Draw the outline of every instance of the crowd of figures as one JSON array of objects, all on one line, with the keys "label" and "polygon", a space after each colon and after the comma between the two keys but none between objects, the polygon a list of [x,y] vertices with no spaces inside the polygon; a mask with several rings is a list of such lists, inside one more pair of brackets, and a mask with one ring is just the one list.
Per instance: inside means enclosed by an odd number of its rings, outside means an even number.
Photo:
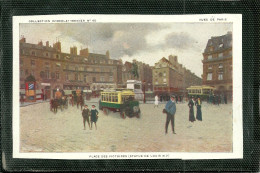
[{"label": "crowd of figures", "polygon": [[[168,95],[159,95],[161,96],[155,95],[159,98],[157,99],[160,99],[160,102],[167,101],[171,100],[170,99],[170,96]],[[178,102],[182,103],[184,101],[185,97],[182,95],[176,95],[175,98],[175,102],[178,103]]]},{"label": "crowd of figures", "polygon": [[224,94],[218,94],[220,95],[214,94],[212,94],[208,96],[207,101],[208,103],[216,105],[223,104],[227,104],[227,96]]},{"label": "crowd of figures", "polygon": [[[164,110],[163,108],[163,113],[166,113],[167,117],[166,115],[165,133],[166,135],[168,132],[168,126],[171,121],[172,131],[173,132],[171,133],[176,134],[174,126],[175,117],[176,109],[176,101],[178,97],[177,97],[173,95],[169,98],[171,99],[166,103]],[[196,97],[192,97],[188,102],[189,112],[189,121],[192,122],[196,121],[197,118],[198,121],[202,121],[202,113],[201,108],[202,102],[200,98],[201,97],[194,98]],[[155,107],[158,107],[158,97],[156,94],[155,99]],[[196,107],[196,119],[195,117],[194,105]]]},{"label": "crowd of figures", "polygon": [[[174,120],[176,109],[176,105],[178,102],[183,102],[183,97],[175,96],[173,94],[167,102],[163,111],[163,113],[165,113],[167,114],[165,127],[165,131],[166,135],[168,131],[168,126],[171,121],[172,126],[172,130],[175,135],[174,124]],[[189,116],[188,120],[191,122],[193,122],[197,120],[200,121],[202,121],[202,101],[200,97],[191,96],[189,100],[187,99],[189,98],[184,99],[188,102],[189,112]],[[227,104],[227,96],[223,94],[218,95],[212,94],[213,95],[209,95],[205,100],[206,101],[210,104],[218,105],[221,104]],[[159,97],[157,94],[155,97],[155,103],[154,107],[158,107],[159,101]]]}]

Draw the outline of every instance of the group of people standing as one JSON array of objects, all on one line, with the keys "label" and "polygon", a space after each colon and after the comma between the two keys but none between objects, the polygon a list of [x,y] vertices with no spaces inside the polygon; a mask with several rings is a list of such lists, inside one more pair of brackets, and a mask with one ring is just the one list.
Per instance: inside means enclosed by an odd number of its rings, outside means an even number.
[{"label": "group of people standing", "polygon": [[[174,126],[175,125],[175,121],[176,105],[175,97],[174,95],[170,96],[170,100],[166,103],[165,108],[162,112],[167,114],[166,119],[165,130],[165,134],[169,133],[168,132],[168,127],[170,122],[171,122],[172,130],[173,134],[176,134]],[[197,120],[202,121],[202,117],[201,106],[202,102],[200,98],[195,99],[195,97],[191,97],[193,98],[188,102],[189,110],[189,121],[193,122]],[[195,120],[194,111],[194,106],[198,107],[197,108],[196,118]],[[156,103],[156,100],[155,101]]]},{"label": "group of people standing", "polygon": [[[189,109],[189,121],[193,122],[197,120],[196,119],[200,121],[202,121],[202,117],[201,106],[202,102],[199,96],[196,100],[194,96],[193,95],[191,99],[188,103]],[[194,107],[195,105],[197,109],[196,118],[195,120],[194,111]]]},{"label": "group of people standing", "polygon": [[[95,105],[92,105],[92,106],[91,110],[88,109],[88,105],[85,105],[83,110],[82,113],[83,120],[84,130],[86,129],[85,125],[87,120],[88,125],[90,130],[92,130],[92,125],[94,122],[95,126],[96,130],[97,130],[97,126],[96,123],[98,119],[98,113],[99,113],[95,107]],[[91,121],[91,125],[90,123]]]}]

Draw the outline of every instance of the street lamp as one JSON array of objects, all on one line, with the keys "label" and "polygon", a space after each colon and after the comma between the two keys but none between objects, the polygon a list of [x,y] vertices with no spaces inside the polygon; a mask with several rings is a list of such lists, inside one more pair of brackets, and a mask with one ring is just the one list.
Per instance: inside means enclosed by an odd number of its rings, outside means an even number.
[{"label": "street lamp", "polygon": [[144,104],[146,102],[145,97],[145,80],[143,80],[143,91],[144,95],[143,102]]}]

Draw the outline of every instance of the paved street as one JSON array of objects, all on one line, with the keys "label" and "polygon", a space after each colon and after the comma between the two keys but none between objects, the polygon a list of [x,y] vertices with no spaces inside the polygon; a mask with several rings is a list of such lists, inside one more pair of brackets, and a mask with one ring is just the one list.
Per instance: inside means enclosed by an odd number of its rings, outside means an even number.
[{"label": "paved street", "polygon": [[[59,109],[57,115],[49,111],[49,102],[45,102],[37,104],[20,107],[20,136],[21,140],[20,151],[23,152],[167,152],[232,152],[232,104],[216,106],[203,103],[202,108],[203,122],[196,121],[192,123],[188,121],[188,108],[187,103],[177,104],[177,111],[175,119],[175,124],[176,134],[169,133],[165,135],[164,130],[166,115],[161,112],[165,104],[160,104],[158,108],[154,108],[152,104],[140,104],[142,113],[140,118],[131,118],[121,119],[119,113],[111,113],[107,116],[100,111],[98,122],[97,121],[98,130],[88,130],[90,129],[83,130],[83,126],[81,112],[76,106],[70,107],[62,112]],[[171,132],[171,127],[169,124],[169,132]]]}]

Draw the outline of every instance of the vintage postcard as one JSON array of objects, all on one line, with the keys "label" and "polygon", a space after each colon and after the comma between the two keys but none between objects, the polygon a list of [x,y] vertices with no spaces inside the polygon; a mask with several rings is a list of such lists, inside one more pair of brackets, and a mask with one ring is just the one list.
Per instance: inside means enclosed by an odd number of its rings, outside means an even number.
[{"label": "vintage postcard", "polygon": [[242,95],[242,14],[209,14],[207,15],[56,15],[34,16],[13,16],[13,158],[74,159],[220,159],[243,158]]}]

